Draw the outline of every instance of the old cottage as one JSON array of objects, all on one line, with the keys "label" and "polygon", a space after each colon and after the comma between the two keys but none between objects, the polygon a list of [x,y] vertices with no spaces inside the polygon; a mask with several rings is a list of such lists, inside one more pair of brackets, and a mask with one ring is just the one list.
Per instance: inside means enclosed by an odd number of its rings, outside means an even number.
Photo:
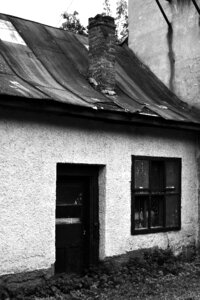
[{"label": "old cottage", "polygon": [[190,106],[179,99],[144,65],[126,45],[115,45],[115,31],[114,20],[110,17],[97,16],[89,21],[89,53],[87,38],[55,28],[23,19],[1,14],[0,19],[0,195],[1,220],[0,225],[0,276],[19,274],[47,273],[77,271],[83,267],[96,263],[104,258],[125,253],[129,251],[157,246],[163,248],[171,247],[175,251],[182,251],[184,247],[197,246],[199,238],[198,212],[199,208],[199,144],[200,116]]}]

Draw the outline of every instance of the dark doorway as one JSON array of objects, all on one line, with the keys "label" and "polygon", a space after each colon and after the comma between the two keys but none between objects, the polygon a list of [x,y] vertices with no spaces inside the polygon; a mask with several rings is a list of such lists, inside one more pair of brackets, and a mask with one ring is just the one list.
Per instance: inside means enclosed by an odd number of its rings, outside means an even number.
[{"label": "dark doorway", "polygon": [[56,201],[56,254],[55,273],[67,272],[65,273],[79,272],[88,267],[97,263],[98,259],[99,235],[98,204],[98,167],[94,166],[84,165],[62,164],[60,162],[57,166],[57,178]]}]

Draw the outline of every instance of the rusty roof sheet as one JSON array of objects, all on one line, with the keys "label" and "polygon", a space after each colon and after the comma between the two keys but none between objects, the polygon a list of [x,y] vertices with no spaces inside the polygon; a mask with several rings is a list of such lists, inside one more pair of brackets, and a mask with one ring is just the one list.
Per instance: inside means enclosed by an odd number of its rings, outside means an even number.
[{"label": "rusty roof sheet", "polygon": [[95,90],[90,84],[87,79],[88,61],[88,42],[87,37],[78,35],[56,28],[4,14],[0,14],[0,94],[19,96],[35,99],[45,99],[70,104],[76,106],[96,108],[145,116],[155,116],[167,120],[200,123],[200,117],[186,104],[180,100],[146,67],[141,62],[126,45],[120,46],[116,46],[117,51],[116,74],[116,96],[107,96]]}]

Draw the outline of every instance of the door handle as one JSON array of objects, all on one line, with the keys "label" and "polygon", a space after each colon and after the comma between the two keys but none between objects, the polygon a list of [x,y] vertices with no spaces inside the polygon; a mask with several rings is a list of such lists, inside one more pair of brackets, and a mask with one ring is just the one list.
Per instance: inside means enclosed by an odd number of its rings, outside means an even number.
[{"label": "door handle", "polygon": [[86,230],[83,230],[83,236],[87,235],[86,234]]}]

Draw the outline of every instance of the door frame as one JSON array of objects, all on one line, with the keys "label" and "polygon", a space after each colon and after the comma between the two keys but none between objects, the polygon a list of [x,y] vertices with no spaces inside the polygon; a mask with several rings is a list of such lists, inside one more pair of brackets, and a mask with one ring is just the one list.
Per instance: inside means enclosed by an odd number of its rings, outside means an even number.
[{"label": "door frame", "polygon": [[74,176],[81,176],[89,178],[89,197],[90,201],[89,206],[89,213],[90,217],[89,224],[89,261],[88,259],[89,264],[87,267],[93,266],[97,264],[99,260],[99,184],[98,186],[99,170],[100,166],[98,165],[81,164],[65,163],[57,163],[57,175],[59,170],[59,175]]}]

